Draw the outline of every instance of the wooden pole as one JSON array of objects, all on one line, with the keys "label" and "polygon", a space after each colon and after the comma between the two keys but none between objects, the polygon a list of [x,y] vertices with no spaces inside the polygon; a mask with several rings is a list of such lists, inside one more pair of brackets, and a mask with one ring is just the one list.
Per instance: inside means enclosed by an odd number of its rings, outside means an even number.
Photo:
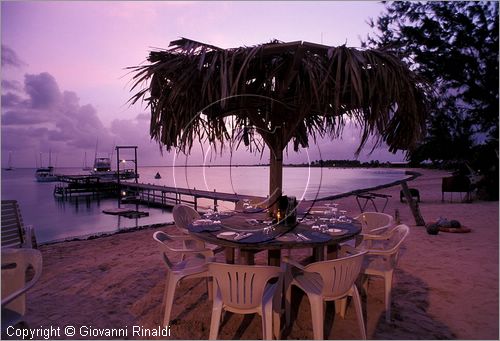
[{"label": "wooden pole", "polygon": [[405,181],[404,181],[402,182],[401,183],[402,189],[411,211],[414,217],[416,225],[419,226],[425,226],[425,222],[420,212],[419,207],[417,202],[413,200],[413,198]]},{"label": "wooden pole", "polygon": [[281,148],[275,148],[274,151],[271,148],[270,163],[270,168],[269,191],[269,196],[270,214],[273,214],[277,207],[278,203],[278,199],[282,194],[282,179],[283,163],[282,158],[283,152]]}]

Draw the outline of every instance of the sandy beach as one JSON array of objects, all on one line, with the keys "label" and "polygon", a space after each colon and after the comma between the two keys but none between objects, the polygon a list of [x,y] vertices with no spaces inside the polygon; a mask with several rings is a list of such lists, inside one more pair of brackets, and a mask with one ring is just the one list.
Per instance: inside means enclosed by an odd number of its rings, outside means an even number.
[{"label": "sandy beach", "polygon": [[[420,209],[425,222],[431,222],[441,217],[458,220],[473,231],[469,233],[441,233],[429,236],[423,226],[417,226],[408,205],[399,201],[400,186],[383,189],[379,193],[392,195],[385,211],[393,215],[398,209],[402,223],[409,225],[411,232],[404,246],[394,280],[392,312],[393,319],[390,324],[384,319],[383,280],[371,280],[368,295],[363,297],[368,339],[499,339],[499,201],[493,202],[474,200],[470,203],[462,203],[458,194],[454,192],[451,204],[447,193],[445,202],[441,203],[441,179],[450,173],[443,171],[418,169],[422,176],[409,183],[409,187],[419,189],[421,197]],[[110,339],[105,336],[81,335],[81,331],[101,330],[105,328],[120,328],[128,330],[127,339],[155,338],[132,335],[132,326],[157,329],[163,316],[161,304],[165,278],[165,271],[156,242],[152,239],[153,228],[89,240],[65,242],[40,247],[43,257],[43,273],[41,279],[28,294],[28,321],[31,328],[60,328],[60,336],[52,335],[51,339]],[[209,334],[211,310],[204,280],[182,281],[176,291],[169,339],[207,339]],[[219,333],[220,339],[262,339],[260,316],[226,314]],[[333,305],[327,304],[325,337],[331,339],[360,339],[353,307],[349,306],[345,320],[333,314]],[[313,338],[308,298],[297,293],[301,301],[294,304],[293,323],[281,336],[286,339],[309,339]],[[353,196],[336,201],[353,216],[361,213]],[[309,251],[294,250],[292,254],[297,260],[309,255]],[[75,326],[76,335],[68,338],[64,332],[66,326]],[[257,263],[264,263],[267,255],[263,251],[257,255]],[[174,231],[175,227],[170,225],[158,229]],[[219,254],[218,259],[223,260],[223,254]]]}]

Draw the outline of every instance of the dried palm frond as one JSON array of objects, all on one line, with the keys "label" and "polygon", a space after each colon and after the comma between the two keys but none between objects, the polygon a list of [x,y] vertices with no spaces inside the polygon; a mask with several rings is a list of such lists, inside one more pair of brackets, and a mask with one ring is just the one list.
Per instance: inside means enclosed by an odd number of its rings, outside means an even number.
[{"label": "dried palm frond", "polygon": [[[272,157],[279,163],[270,165],[280,171],[282,154],[289,141],[293,141],[294,150],[309,146],[309,138],[325,137],[338,138],[349,119],[362,129],[362,133],[357,154],[372,135],[377,143],[386,142],[391,152],[412,148],[423,135],[429,99],[431,92],[426,82],[421,79],[393,54],[382,50],[360,50],[343,46],[334,47],[299,41],[287,43],[276,41],[254,46],[225,49],[183,38],[171,43],[168,49],[149,52],[149,64],[130,68],[134,73],[132,91],[137,91],[130,100],[133,104],[141,100],[147,103],[151,111],[150,135],[168,150],[176,147],[188,153],[195,140],[215,144],[237,146],[241,143],[262,152],[262,141],[270,148]],[[281,178],[274,168],[270,189],[281,187]],[[253,138],[257,132],[262,139]]]},{"label": "dried palm frond", "polygon": [[[338,137],[348,117],[363,129],[358,153],[371,135],[375,136],[378,142],[386,141],[391,151],[410,148],[422,137],[426,115],[426,107],[429,90],[426,83],[407,68],[405,64],[392,54],[379,50],[359,50],[343,46],[333,47],[303,42],[284,43],[276,41],[255,46],[225,49],[183,38],[170,43],[170,49],[151,52],[148,59],[150,64],[131,68],[135,72],[133,89],[143,86],[131,99],[132,104],[143,99],[149,106],[152,113],[150,135],[168,149],[176,147],[189,151],[194,141],[220,142],[222,146],[235,136],[228,132],[224,118],[228,116],[239,117],[234,123],[242,127],[249,125],[255,126],[266,142],[271,139],[268,132],[281,128],[280,145],[283,149],[289,140],[293,140],[295,149],[308,146],[309,137],[323,136]],[[243,134],[239,137],[248,139],[248,134]]]}]

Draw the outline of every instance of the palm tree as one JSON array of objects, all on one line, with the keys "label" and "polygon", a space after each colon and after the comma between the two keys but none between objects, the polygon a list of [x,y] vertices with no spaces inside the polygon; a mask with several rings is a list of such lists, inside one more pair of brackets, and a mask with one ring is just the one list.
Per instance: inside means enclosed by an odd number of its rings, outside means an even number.
[{"label": "palm tree", "polygon": [[149,52],[149,64],[129,68],[134,72],[132,91],[136,91],[130,100],[132,104],[140,100],[145,101],[151,111],[150,135],[168,150],[174,147],[189,153],[194,141],[209,142],[221,150],[227,145],[237,147],[242,143],[261,152],[266,145],[270,151],[270,178],[269,191],[271,204],[282,194],[282,155],[289,142],[293,141],[294,150],[308,147],[310,139],[327,136],[333,139],[340,136],[347,120],[352,120],[363,129],[357,155],[372,135],[378,144],[386,142],[392,152],[412,148],[421,137],[425,126],[429,89],[426,83],[414,73],[396,56],[380,49],[360,50],[343,46],[335,47],[300,41],[286,43],[275,41],[254,46],[225,49],[184,38],[171,42],[168,49]]}]

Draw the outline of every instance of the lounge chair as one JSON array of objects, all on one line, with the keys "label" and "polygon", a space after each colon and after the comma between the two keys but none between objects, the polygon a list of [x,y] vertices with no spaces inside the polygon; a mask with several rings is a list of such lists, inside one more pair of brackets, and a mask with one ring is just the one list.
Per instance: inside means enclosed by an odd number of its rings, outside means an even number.
[{"label": "lounge chair", "polygon": [[24,225],[19,205],[16,200],[1,200],[1,236],[2,242],[1,244],[2,248],[10,247],[15,248],[23,247],[24,248],[36,248],[36,240],[32,225]]}]

